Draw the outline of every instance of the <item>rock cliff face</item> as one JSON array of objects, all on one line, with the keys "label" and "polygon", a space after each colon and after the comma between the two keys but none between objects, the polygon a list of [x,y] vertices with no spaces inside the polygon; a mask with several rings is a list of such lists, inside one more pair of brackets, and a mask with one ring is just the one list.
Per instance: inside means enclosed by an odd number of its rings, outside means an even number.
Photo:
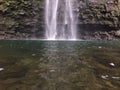
[{"label": "rock cliff face", "polygon": [[43,19],[44,15],[44,3],[43,1],[45,0],[0,0],[0,39],[25,39],[37,37],[42,38],[44,34],[43,33],[43,29],[44,27],[43,28],[44,17]]},{"label": "rock cliff face", "polygon": [[[39,38],[43,38],[45,30],[44,29],[44,16],[45,0],[0,0],[0,39],[22,39]],[[76,13],[79,19],[78,24],[78,31],[79,33],[78,38],[85,39],[89,39],[96,40],[94,39],[103,40],[101,39],[107,40],[120,39],[120,0],[78,0],[78,2],[76,5],[75,13]]]},{"label": "rock cliff face", "polygon": [[109,39],[107,40],[115,39],[119,39],[120,35],[120,30],[119,32],[120,26],[120,0],[79,0],[79,23],[80,21],[79,25],[81,28],[81,33],[80,38],[85,39],[106,39],[104,40]]}]

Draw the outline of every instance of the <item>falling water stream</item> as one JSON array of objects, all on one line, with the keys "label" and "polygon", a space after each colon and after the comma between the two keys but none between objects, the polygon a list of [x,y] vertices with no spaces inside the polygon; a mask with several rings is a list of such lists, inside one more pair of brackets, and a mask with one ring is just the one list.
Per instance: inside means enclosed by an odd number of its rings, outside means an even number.
[{"label": "falling water stream", "polygon": [[77,35],[76,34],[77,27],[75,22],[77,21],[75,17],[74,11],[73,13],[74,7],[73,8],[74,1],[72,0],[46,0],[46,7],[45,14],[46,30],[46,39],[51,40],[76,40]]}]

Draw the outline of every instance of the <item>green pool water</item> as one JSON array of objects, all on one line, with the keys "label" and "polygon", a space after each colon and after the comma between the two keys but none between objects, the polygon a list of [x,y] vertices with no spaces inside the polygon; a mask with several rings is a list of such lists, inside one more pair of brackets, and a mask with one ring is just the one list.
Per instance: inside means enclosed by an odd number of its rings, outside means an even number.
[{"label": "green pool water", "polygon": [[0,90],[120,90],[120,41],[0,41]]}]

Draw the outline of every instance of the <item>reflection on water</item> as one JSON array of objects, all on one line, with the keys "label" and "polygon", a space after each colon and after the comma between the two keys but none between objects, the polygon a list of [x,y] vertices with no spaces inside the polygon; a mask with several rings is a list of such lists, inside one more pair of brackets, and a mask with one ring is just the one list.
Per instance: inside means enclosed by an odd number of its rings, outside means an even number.
[{"label": "reflection on water", "polygon": [[119,90],[120,88],[120,42],[90,42],[84,41],[80,42],[78,41],[74,42],[70,41],[66,42],[67,41],[48,41],[50,42],[44,41],[0,41],[0,90]]}]

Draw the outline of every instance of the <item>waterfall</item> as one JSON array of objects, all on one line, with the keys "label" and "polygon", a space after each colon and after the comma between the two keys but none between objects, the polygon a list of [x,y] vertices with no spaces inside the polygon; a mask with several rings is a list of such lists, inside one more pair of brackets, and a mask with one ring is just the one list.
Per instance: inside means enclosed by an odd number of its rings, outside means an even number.
[{"label": "waterfall", "polygon": [[73,11],[74,8],[73,7],[74,0],[46,0],[45,16],[46,30],[46,34],[45,32],[46,39],[51,40],[75,40],[77,37],[76,33],[77,29],[76,22],[77,21],[75,17],[75,13]]}]

